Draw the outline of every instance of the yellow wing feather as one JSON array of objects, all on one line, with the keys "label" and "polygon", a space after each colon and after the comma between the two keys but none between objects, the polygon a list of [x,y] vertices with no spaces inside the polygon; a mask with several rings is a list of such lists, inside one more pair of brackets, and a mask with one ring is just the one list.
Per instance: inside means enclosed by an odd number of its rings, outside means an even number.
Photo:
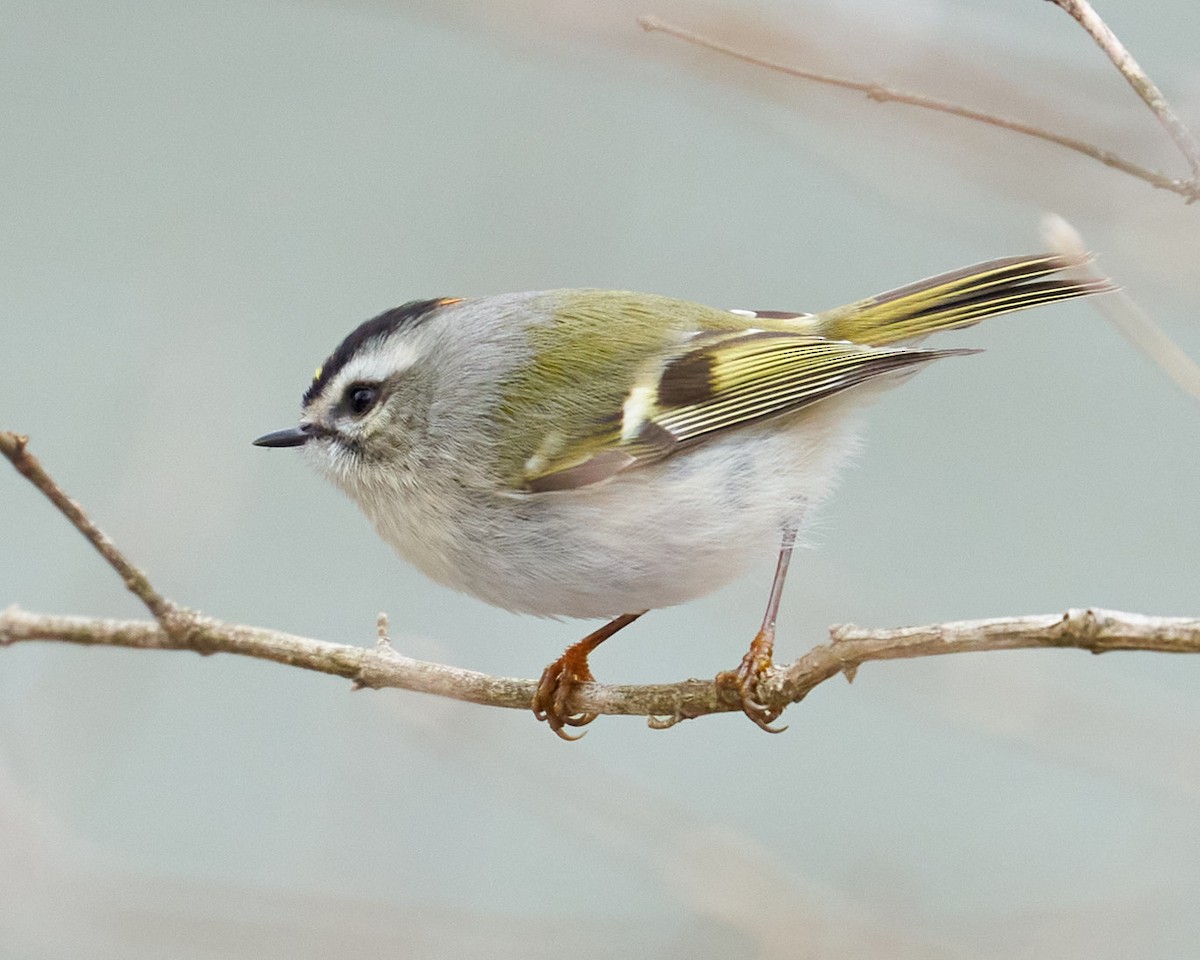
[{"label": "yellow wing feather", "polygon": [[892,290],[874,297],[814,315],[810,328],[826,337],[873,345],[885,345],[918,338],[938,331],[968,326],[988,317],[1040,305],[1114,290],[1115,286],[1105,278],[1077,279],[1053,275],[1085,266],[1092,258],[1044,254],[1006,258],[980,263]]},{"label": "yellow wing feather", "polygon": [[[911,284],[867,299],[814,315],[742,311],[728,313],[666,298],[594,293],[590,301],[606,305],[596,316],[576,308],[569,323],[602,324],[610,331],[604,342],[615,343],[628,353],[620,365],[604,363],[604,372],[581,366],[572,341],[561,340],[562,377],[601,377],[605,390],[622,392],[611,408],[563,418],[560,410],[541,410],[550,424],[536,452],[525,460],[519,485],[526,492],[571,489],[599,482],[640,464],[653,462],[720,432],[796,411],[868,381],[945,356],[973,352],[961,350],[926,351],[891,345],[979,322],[986,317],[1116,289],[1107,279],[1061,277],[1062,272],[1084,267],[1091,258],[1043,254],[988,261]],[[681,335],[672,347],[651,347],[662,338],[648,337],[646,324],[658,324]]]},{"label": "yellow wing feather", "polygon": [[619,433],[598,450],[594,438],[540,462],[525,477],[525,489],[534,492],[571,489],[603,480],[631,467],[658,460],[718,432],[793,412],[872,379],[945,356],[974,351],[930,351],[899,348],[874,348],[802,334],[764,331],[720,334],[666,363],[653,385],[641,384],[629,395],[638,402],[625,404]]}]

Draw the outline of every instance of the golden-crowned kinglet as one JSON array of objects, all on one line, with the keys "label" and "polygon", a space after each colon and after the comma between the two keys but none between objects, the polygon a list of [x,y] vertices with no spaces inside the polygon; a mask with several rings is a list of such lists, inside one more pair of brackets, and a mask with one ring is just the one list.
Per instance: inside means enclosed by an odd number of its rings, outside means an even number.
[{"label": "golden-crowned kinglet", "polygon": [[567,650],[543,675],[533,709],[560,735],[595,718],[571,711],[574,686],[592,678],[586,657],[598,644],[648,610],[699,598],[729,582],[769,550],[781,551],[762,626],[740,666],[717,680],[764,729],[779,715],[755,701],[755,685],[771,660],[776,612],[797,528],[813,505],[826,496],[853,442],[848,413],[930,360],[974,351],[914,349],[900,344],[1006,312],[1113,289],[1106,280],[1056,275],[1084,264],[1083,258],[1036,254],[989,261],[817,314],[724,310],[656,295],[581,289],[412,302],[384,313],[354,329],[322,365],[303,397],[300,424],[253,441],[265,447],[304,446],[311,460],[361,507],[385,541],[432,579],[506,609],[542,615],[615,619]]}]

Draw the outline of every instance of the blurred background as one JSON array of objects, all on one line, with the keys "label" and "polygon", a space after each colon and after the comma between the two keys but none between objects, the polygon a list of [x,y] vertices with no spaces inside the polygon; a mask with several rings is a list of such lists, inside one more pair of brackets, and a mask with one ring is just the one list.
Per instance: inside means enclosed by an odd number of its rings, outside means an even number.
[{"label": "blurred background", "polygon": [[[980,259],[1039,250],[1038,220],[1052,210],[1074,222],[1107,271],[1194,356],[1200,356],[1200,210],[1063,149],[788,79],[638,28],[645,12],[776,59],[915,90],[1052,126],[1172,173],[1186,169],[1166,136],[1081,29],[1050,4],[942,0],[789,2],[274,0],[9,2],[0,34],[0,358],[0,427],[28,432],[45,465],[170,597],[221,618],[368,645],[382,609],[403,652],[492,673],[531,677],[592,625],[514,617],[430,584],[388,552],[353,507],[290,454],[251,448],[250,439],[293,422],[311,370],[360,320],[408,299],[561,286],[631,287],[732,307],[818,310]],[[618,957],[1161,958],[1193,956],[1200,937],[1200,658],[1040,651],[866,665],[853,686],[831,681],[785,715],[791,730],[773,738],[732,714],[651,732],[640,719],[601,717],[581,744],[565,745],[527,715],[390,691],[352,693],[345,681],[245,659],[25,644],[0,653],[0,958]],[[928,370],[870,411],[864,452],[812,527],[783,602],[778,658],[791,661],[837,621],[886,626],[1097,605],[1163,615],[1200,614],[1200,410],[1084,303],[997,320],[941,341],[988,352]],[[24,480],[0,469],[0,606],[136,618],[144,613],[69,525]],[[592,664],[605,682],[672,681],[732,667],[759,623],[774,557],[754,575],[702,602],[653,614],[603,647]],[[1199,6],[1187,0],[1109,0],[1100,10],[1193,126],[1200,126]]]}]

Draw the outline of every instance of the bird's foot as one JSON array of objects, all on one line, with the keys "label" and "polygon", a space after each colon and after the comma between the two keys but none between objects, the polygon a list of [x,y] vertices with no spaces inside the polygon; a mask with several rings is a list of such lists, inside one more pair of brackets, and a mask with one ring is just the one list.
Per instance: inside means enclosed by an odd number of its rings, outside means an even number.
[{"label": "bird's foot", "polygon": [[587,654],[572,647],[543,671],[531,705],[536,719],[547,722],[556,735],[565,740],[578,740],[584,733],[572,734],[566,731],[565,727],[580,727],[591,723],[598,714],[592,713],[571,712],[569,705],[572,696],[581,684],[594,681],[587,659]]},{"label": "bird's foot", "polygon": [[595,713],[572,712],[569,706],[572,697],[580,684],[595,682],[588,663],[588,656],[605,640],[643,615],[643,612],[618,616],[568,648],[561,656],[544,670],[532,701],[532,708],[536,718],[547,722],[556,735],[565,740],[578,740],[583,734],[573,735],[565,731],[566,726],[580,727],[590,723],[597,717]]},{"label": "bird's foot", "polygon": [[760,702],[755,695],[759,685],[773,665],[772,656],[774,641],[773,631],[762,630],[756,636],[736,669],[719,673],[715,679],[719,694],[725,702],[738,704],[746,716],[764,731],[772,733],[782,733],[787,726],[772,726],[773,722],[782,714],[782,708],[768,706]]}]

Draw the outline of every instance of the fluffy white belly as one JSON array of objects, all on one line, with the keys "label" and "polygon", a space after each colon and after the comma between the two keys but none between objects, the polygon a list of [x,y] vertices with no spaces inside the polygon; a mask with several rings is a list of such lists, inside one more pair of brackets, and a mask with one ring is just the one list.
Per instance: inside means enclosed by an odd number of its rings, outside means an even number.
[{"label": "fluffy white belly", "polygon": [[743,429],[593,487],[534,495],[473,497],[461,491],[409,490],[404,510],[380,509],[394,497],[356,496],[382,536],[429,578],[506,609],[546,616],[608,617],[681,603],[705,595],[734,580],[752,564],[774,556],[784,527],[799,525],[808,509],[829,493],[836,471],[853,447],[842,404],[830,403],[797,416],[789,423],[776,422]]}]

